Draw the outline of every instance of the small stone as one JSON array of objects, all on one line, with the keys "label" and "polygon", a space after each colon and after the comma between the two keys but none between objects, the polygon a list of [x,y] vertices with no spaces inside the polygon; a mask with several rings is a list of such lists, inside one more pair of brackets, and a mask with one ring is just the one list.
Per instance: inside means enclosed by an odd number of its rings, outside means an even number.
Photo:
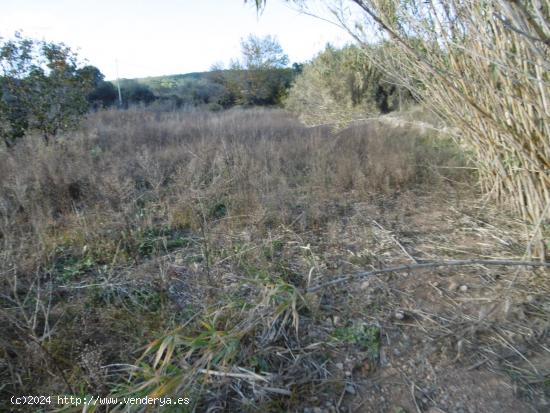
[{"label": "small stone", "polygon": [[405,317],[405,315],[403,311],[399,310],[397,310],[394,314],[395,319],[399,320],[403,320]]},{"label": "small stone", "polygon": [[466,292],[468,290],[468,286],[464,285],[460,286],[460,291],[462,292]]},{"label": "small stone", "polygon": [[361,291],[362,290],[365,290],[369,288],[370,286],[370,281],[367,280],[367,281],[362,282],[360,286]]},{"label": "small stone", "polygon": [[343,363],[341,363],[339,362],[335,364],[335,367],[340,370],[343,370],[344,368],[344,367]]},{"label": "small stone", "polygon": [[345,373],[344,373],[346,377],[350,377],[352,376],[352,372],[350,371],[345,371]]},{"label": "small stone", "polygon": [[338,326],[340,323],[340,318],[339,316],[335,316],[334,315],[333,320],[334,325]]},{"label": "small stone", "polygon": [[348,385],[345,387],[345,391],[350,394],[353,395],[357,394],[356,393],[356,391],[353,385]]}]

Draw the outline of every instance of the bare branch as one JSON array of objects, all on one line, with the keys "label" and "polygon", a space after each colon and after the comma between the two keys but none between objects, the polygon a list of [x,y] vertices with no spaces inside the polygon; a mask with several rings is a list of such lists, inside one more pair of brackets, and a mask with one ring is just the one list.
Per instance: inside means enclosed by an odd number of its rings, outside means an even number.
[{"label": "bare branch", "polygon": [[307,289],[306,292],[310,293],[318,291],[322,289],[349,281],[353,281],[375,275],[396,272],[401,272],[412,271],[429,268],[459,266],[485,265],[490,266],[520,266],[543,267],[550,268],[550,262],[527,261],[515,260],[453,260],[449,261],[427,262],[382,269],[347,275]]}]

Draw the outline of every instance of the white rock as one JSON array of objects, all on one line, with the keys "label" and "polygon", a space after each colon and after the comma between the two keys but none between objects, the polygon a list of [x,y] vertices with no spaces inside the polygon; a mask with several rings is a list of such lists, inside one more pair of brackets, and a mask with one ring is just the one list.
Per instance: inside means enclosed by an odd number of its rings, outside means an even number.
[{"label": "white rock", "polygon": [[360,288],[362,290],[366,290],[370,287],[370,283],[369,281],[365,281],[361,283]]},{"label": "white rock", "polygon": [[350,385],[348,385],[345,387],[345,391],[350,394],[353,395],[357,394],[356,393],[356,391],[354,387],[355,386]]},{"label": "white rock", "polygon": [[468,290],[468,286],[467,285],[464,285],[460,286],[460,291],[462,292],[466,292]]},{"label": "white rock", "polygon": [[398,320],[403,320],[405,317],[405,315],[403,311],[399,310],[397,310],[394,315],[394,317]]}]

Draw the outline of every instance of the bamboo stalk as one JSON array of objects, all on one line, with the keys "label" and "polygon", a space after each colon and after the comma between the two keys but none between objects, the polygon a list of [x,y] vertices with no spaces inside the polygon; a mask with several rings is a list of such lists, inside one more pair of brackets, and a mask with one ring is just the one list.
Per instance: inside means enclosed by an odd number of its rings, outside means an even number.
[{"label": "bamboo stalk", "polygon": [[[495,0],[487,2],[469,2],[430,0],[427,5],[420,3],[415,6],[395,0],[355,0],[375,25],[383,29],[394,42],[387,55],[369,55],[378,65],[386,68],[400,83],[410,85],[426,104],[451,125],[461,130],[460,137],[476,154],[482,188],[490,192],[499,203],[513,210],[527,222],[533,224],[538,222],[550,197],[550,116],[550,78],[549,74],[550,46],[546,41],[550,36],[550,2],[546,0],[541,8],[540,1]],[[349,25],[347,29],[360,41],[367,43],[361,32]]]}]

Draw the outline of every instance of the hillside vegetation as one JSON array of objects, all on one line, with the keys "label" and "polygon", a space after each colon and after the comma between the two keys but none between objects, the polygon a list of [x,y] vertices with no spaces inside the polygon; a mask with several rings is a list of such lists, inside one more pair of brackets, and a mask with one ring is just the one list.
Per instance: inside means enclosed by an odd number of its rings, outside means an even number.
[{"label": "hillside vegetation", "polygon": [[123,99],[127,105],[150,105],[157,110],[175,110],[186,107],[201,107],[205,109],[214,111],[230,108],[234,106],[282,106],[282,102],[288,91],[297,73],[296,69],[285,68],[256,69],[237,69],[216,69],[206,72],[136,79],[122,79],[120,83]]}]

